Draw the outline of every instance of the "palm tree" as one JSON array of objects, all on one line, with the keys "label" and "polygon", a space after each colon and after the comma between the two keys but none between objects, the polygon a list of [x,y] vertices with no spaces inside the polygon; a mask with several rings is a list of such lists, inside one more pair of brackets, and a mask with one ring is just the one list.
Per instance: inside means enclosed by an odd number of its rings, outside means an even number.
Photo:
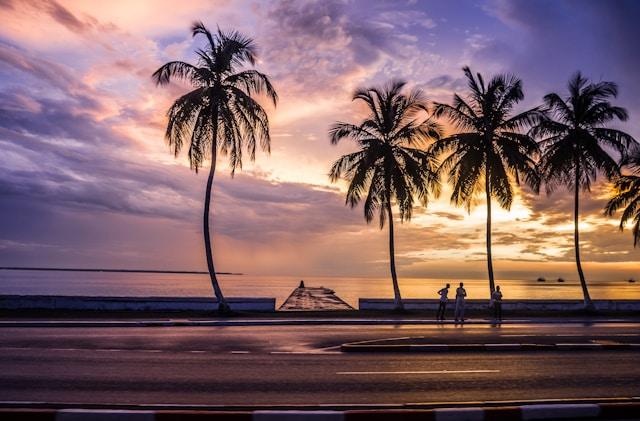
[{"label": "palm tree", "polygon": [[576,263],[584,298],[585,308],[590,311],[593,307],[581,265],[579,241],[579,190],[590,191],[591,183],[596,180],[597,173],[602,172],[608,180],[620,174],[620,166],[609,154],[609,150],[614,150],[624,158],[628,146],[636,141],[624,132],[606,127],[607,123],[615,119],[623,121],[627,119],[626,109],[611,105],[609,98],[617,96],[617,84],[610,82],[591,83],[578,72],[568,82],[569,95],[565,98],[556,93],[550,93],[544,97],[547,114],[531,132],[534,136],[542,138],[540,144],[543,151],[541,170],[548,194],[560,187],[567,187],[574,191],[574,242]]},{"label": "palm tree", "polygon": [[382,89],[376,88],[362,89],[355,92],[353,100],[362,100],[369,107],[369,115],[359,125],[337,122],[330,130],[331,143],[335,145],[344,138],[352,138],[361,149],[356,152],[343,156],[334,163],[330,171],[330,178],[333,183],[342,177],[349,182],[345,202],[354,208],[366,194],[364,205],[365,220],[369,223],[378,215],[381,230],[388,219],[390,268],[394,292],[394,305],[396,310],[403,310],[403,306],[396,272],[392,201],[397,204],[401,221],[411,219],[415,196],[426,206],[430,194],[438,195],[439,185],[435,172],[436,164],[431,154],[419,148],[430,139],[439,138],[440,127],[430,119],[421,118],[420,113],[428,111],[421,90],[413,90],[407,96],[401,93],[406,82],[394,81]]},{"label": "palm tree", "polygon": [[180,61],[172,61],[165,64],[153,73],[153,78],[157,85],[167,85],[173,79],[179,79],[190,83],[194,89],[177,99],[168,111],[168,123],[165,136],[176,158],[186,142],[189,146],[188,153],[191,168],[197,172],[207,158],[212,159],[207,182],[203,220],[204,241],[208,268],[213,289],[221,312],[228,312],[229,308],[216,277],[211,247],[209,214],[212,188],[218,153],[228,154],[232,176],[237,168],[242,168],[243,146],[247,151],[251,160],[255,158],[256,143],[259,142],[262,149],[269,152],[270,146],[268,118],[264,108],[251,96],[264,93],[276,104],[277,95],[267,76],[255,70],[241,68],[248,63],[254,66],[256,58],[256,48],[253,40],[233,31],[211,33],[200,21],[192,25],[192,36],[204,35],[207,42],[206,47],[195,50],[199,60],[196,65]]},{"label": "palm tree", "polygon": [[521,80],[510,75],[496,75],[486,84],[479,73],[474,77],[469,67],[463,67],[470,91],[468,101],[455,94],[452,105],[435,103],[435,116],[446,116],[460,132],[433,143],[431,150],[436,155],[446,154],[439,169],[440,172],[447,172],[453,187],[451,202],[458,206],[464,205],[470,211],[478,194],[484,190],[487,209],[486,236],[487,261],[490,293],[495,289],[491,247],[492,216],[491,203],[494,198],[503,209],[510,209],[514,195],[513,181],[520,186],[521,179],[536,192],[539,190],[540,179],[535,160],[539,150],[535,140],[521,131],[534,123],[540,112],[535,108],[512,115],[513,107],[524,98]]},{"label": "palm tree", "polygon": [[634,248],[640,243],[640,149],[636,149],[635,153],[629,158],[629,163],[634,169],[635,174],[625,175],[616,178],[613,188],[613,194],[605,208],[605,213],[610,216],[623,207],[624,209],[621,216],[620,228],[622,231],[628,221],[632,221],[634,225],[632,229],[632,233],[634,240]]}]

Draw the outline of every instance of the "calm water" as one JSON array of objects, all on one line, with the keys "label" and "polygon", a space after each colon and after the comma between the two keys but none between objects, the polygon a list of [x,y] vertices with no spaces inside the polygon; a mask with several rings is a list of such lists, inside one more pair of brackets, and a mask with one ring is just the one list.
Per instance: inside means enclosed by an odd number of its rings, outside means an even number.
[{"label": "calm water", "polygon": [[[0,270],[0,294],[41,295],[135,296],[212,296],[212,291],[207,275],[144,274],[118,273],[14,271]],[[250,296],[275,297],[279,306],[299,283],[301,278],[242,275],[241,276],[220,276],[221,285],[227,296]],[[382,298],[394,296],[389,278],[346,278],[310,277],[304,279],[307,286],[323,286],[335,290],[337,295],[352,305],[357,306],[359,297]],[[500,280],[496,282],[501,286],[505,299],[582,299],[580,286],[578,280],[568,280],[564,283],[548,280],[544,283],[524,280]],[[591,297],[597,299],[640,299],[640,282],[634,284],[619,280],[604,282],[589,282]],[[455,280],[400,278],[401,291],[404,298],[437,298],[436,292],[448,281],[454,288],[458,285]],[[484,280],[463,280],[469,298],[488,298],[488,282]]]}]

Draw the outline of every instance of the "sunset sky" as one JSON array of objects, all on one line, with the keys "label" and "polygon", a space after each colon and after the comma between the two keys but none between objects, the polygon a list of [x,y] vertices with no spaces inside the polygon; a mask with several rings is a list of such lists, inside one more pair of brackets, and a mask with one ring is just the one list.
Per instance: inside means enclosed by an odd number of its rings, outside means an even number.
[{"label": "sunset sky", "polygon": [[[487,76],[499,72],[512,72],[523,79],[525,92],[522,108],[538,105],[543,95],[552,91],[564,93],[567,79],[578,69],[594,80],[614,80],[621,87],[617,104],[629,109],[630,121],[618,126],[640,140],[640,2],[587,0],[491,1],[272,1],[112,0],[108,1],[0,0],[0,265],[177,269],[206,270],[201,232],[201,214],[207,172],[191,172],[184,155],[175,160],[163,138],[167,108],[188,86],[155,87],[150,76],[164,62],[177,59],[194,61],[193,49],[200,44],[191,38],[190,23],[201,19],[209,28],[236,29],[257,40],[260,59],[256,67],[271,77],[281,99],[276,109],[269,107],[272,136],[272,155],[260,154],[231,180],[225,161],[221,159],[214,190],[214,254],[218,269],[259,275],[388,276],[387,231],[365,223],[362,211],[344,205],[344,184],[331,184],[327,175],[331,162],[354,148],[353,144],[330,145],[326,131],[334,121],[359,121],[365,110],[351,100],[353,89],[399,78],[423,89],[430,100],[449,102],[453,93],[467,90],[461,69],[465,64]],[[518,278],[557,277],[576,278],[573,257],[572,195],[560,190],[550,196],[521,191],[510,212],[494,209],[494,265],[498,277]],[[411,222],[397,225],[397,262],[399,277],[486,277],[483,198],[471,212],[450,206],[447,188],[440,199],[417,211]],[[608,185],[600,181],[582,201],[583,260],[587,278],[604,280],[640,276],[640,248],[634,249],[630,231],[619,232],[617,219],[602,216]]]}]

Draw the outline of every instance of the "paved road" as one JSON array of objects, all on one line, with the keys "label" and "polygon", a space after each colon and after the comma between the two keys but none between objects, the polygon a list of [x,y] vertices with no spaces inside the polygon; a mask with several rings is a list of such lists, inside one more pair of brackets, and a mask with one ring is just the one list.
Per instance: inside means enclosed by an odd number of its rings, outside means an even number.
[{"label": "paved road", "polygon": [[637,352],[620,351],[434,354],[428,355],[400,354],[360,355],[342,354],[334,348],[345,341],[418,336],[433,338],[434,342],[577,342],[600,341],[640,342],[638,324],[554,325],[463,326],[269,326],[106,328],[0,328],[0,400],[99,403],[219,404],[236,405],[285,404],[374,404],[579,398],[625,397],[640,396],[640,366]]}]

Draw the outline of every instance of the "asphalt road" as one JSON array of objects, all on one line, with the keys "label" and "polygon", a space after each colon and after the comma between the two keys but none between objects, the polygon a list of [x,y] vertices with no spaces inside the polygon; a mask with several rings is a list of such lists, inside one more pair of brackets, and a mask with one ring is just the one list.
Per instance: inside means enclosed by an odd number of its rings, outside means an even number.
[{"label": "asphalt road", "polygon": [[385,404],[577,398],[640,397],[640,366],[637,352],[616,351],[530,352],[424,354],[342,354],[335,348],[343,342],[414,336],[432,338],[435,343],[458,342],[563,342],[582,343],[591,341],[640,342],[639,324],[620,324],[566,325],[440,326],[272,326],[93,328],[0,328],[0,401],[32,401],[82,403],[252,405],[275,404]]}]

